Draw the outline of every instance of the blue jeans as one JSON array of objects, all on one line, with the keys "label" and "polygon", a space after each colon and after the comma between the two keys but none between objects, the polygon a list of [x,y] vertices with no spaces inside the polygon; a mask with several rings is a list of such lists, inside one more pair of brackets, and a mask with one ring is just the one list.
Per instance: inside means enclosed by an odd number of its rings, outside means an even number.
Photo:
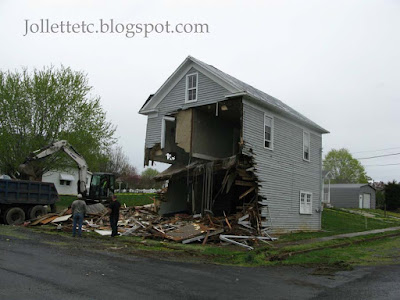
[{"label": "blue jeans", "polygon": [[118,229],[117,225],[119,218],[119,216],[110,215],[110,224],[112,231],[112,232],[111,236],[113,237],[118,235]]},{"label": "blue jeans", "polygon": [[85,216],[81,213],[77,213],[73,215],[73,229],[72,234],[74,238],[76,234],[76,226],[78,222],[78,236],[81,236],[82,232],[82,225],[84,217]]}]

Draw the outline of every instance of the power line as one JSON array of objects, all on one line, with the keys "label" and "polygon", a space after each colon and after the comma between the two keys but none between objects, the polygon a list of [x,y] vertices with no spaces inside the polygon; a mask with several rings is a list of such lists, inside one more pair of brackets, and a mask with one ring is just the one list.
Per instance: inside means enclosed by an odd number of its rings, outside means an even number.
[{"label": "power line", "polygon": [[370,159],[382,157],[391,156],[400,155],[400,153],[394,153],[390,154],[380,155],[375,156],[360,158],[355,158],[359,160],[364,159]]},{"label": "power line", "polygon": [[368,150],[362,151],[352,152],[353,154],[357,153],[361,153],[374,152],[385,151],[387,150],[400,149],[400,147],[392,147],[394,148],[389,148],[374,150]]},{"label": "power line", "polygon": [[379,166],[387,166],[400,165],[400,163],[396,163],[392,164],[382,164],[378,165],[380,164],[374,165],[364,165],[364,167],[368,167]]}]

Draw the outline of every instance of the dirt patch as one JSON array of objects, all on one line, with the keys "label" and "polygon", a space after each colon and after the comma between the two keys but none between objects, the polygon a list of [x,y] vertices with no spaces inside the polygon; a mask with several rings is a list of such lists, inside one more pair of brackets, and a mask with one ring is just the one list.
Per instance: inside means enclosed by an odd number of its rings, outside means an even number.
[{"label": "dirt patch", "polygon": [[353,268],[350,264],[343,261],[339,261],[332,264],[322,265],[317,266],[310,274],[313,275],[328,276],[332,276],[336,274],[336,272],[343,271],[351,271],[354,269]]}]

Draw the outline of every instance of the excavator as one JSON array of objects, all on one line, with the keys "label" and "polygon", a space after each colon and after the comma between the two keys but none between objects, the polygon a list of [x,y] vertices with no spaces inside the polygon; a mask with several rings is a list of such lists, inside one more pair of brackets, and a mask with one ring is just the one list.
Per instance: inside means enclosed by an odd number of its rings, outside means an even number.
[{"label": "excavator", "polygon": [[89,203],[106,202],[110,201],[114,192],[115,182],[115,175],[111,173],[92,173],[92,176],[88,178],[88,166],[85,159],[75,150],[73,146],[69,144],[66,140],[60,140],[31,153],[24,163],[19,166],[19,170],[23,175],[36,177],[32,163],[32,162],[40,160],[53,155],[60,151],[65,152],[77,164],[79,171],[79,179],[77,189],[78,194],[81,194],[84,200]]}]

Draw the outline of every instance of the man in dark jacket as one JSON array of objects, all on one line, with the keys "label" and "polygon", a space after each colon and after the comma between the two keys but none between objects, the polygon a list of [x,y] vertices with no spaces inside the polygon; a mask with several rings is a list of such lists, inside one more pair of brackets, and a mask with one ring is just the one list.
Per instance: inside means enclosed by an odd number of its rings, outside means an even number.
[{"label": "man in dark jacket", "polygon": [[118,235],[117,225],[119,218],[119,212],[121,204],[117,201],[117,199],[116,195],[113,195],[112,197],[112,201],[109,206],[108,211],[109,209],[110,219],[110,224],[112,231],[111,237],[117,236]]},{"label": "man in dark jacket", "polygon": [[72,234],[74,238],[76,234],[76,225],[78,225],[78,236],[81,237],[82,231],[82,225],[84,218],[87,209],[85,201],[82,200],[82,195],[78,194],[77,198],[79,198],[73,202],[71,206],[71,209],[73,217],[73,229]]}]

